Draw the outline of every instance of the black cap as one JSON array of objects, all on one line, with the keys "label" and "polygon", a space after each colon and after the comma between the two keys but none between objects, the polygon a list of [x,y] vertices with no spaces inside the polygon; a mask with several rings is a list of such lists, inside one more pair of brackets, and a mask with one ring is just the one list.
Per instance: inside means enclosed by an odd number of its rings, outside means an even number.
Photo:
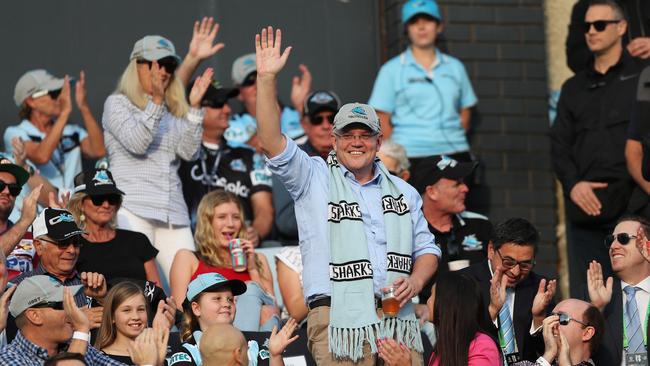
[{"label": "black cap", "polygon": [[422,163],[418,163],[419,179],[413,183],[414,187],[421,193],[425,192],[426,187],[434,184],[442,178],[453,180],[465,178],[473,172],[477,165],[475,162],[460,162],[445,155],[436,155],[422,159]]},{"label": "black cap", "polygon": [[57,241],[62,241],[71,237],[83,234],[83,232],[77,225],[72,215],[69,211],[62,209],[57,209],[48,207],[43,210],[34,221],[32,226],[32,230],[34,238],[45,236]]},{"label": "black cap", "polygon": [[[224,88],[220,86],[218,82],[212,82],[208,87],[201,101],[201,107],[222,108],[227,102],[231,98],[235,97],[239,95],[239,88]],[[189,99],[190,92],[195,80],[192,80],[189,84],[187,91],[187,95]]]},{"label": "black cap", "polygon": [[80,173],[74,179],[75,186],[74,193],[81,192],[91,196],[96,195],[115,194],[124,195],[124,192],[118,189],[110,171],[103,169],[95,169]]},{"label": "black cap", "polygon": [[332,111],[333,113],[337,113],[341,105],[339,97],[334,93],[330,91],[324,90],[317,90],[308,95],[305,100],[304,107],[304,114],[311,118],[321,111],[326,110]]},{"label": "black cap", "polygon": [[17,165],[12,163],[9,159],[2,157],[0,160],[0,172],[7,172],[14,176],[16,180],[16,182],[19,186],[23,186],[27,182],[29,178],[29,173],[23,168]]}]

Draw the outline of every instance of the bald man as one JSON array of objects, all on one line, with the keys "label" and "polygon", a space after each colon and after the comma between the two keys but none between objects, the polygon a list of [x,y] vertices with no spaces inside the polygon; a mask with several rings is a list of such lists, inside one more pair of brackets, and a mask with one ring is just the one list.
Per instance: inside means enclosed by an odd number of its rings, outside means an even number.
[{"label": "bald man", "polygon": [[204,366],[220,366],[224,365],[231,366],[245,366],[249,364],[247,353],[247,343],[242,333],[232,325],[228,324],[215,324],[207,329],[202,335],[199,348]]}]

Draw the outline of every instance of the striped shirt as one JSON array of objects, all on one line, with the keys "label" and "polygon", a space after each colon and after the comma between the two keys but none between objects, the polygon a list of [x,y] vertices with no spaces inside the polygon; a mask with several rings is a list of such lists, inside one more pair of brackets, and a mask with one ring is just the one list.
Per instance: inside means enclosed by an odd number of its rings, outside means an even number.
[{"label": "striped shirt", "polygon": [[[14,278],[9,281],[8,286],[20,284],[24,279],[34,276],[39,275],[46,275],[51,277],[57,281],[57,282],[61,283],[58,277],[49,273],[43,266],[41,262],[33,271],[23,273]],[[79,291],[74,297],[77,306],[82,307],[87,307],[91,303],[92,299],[84,294],[84,291]],[[69,286],[82,285],[80,274],[75,270],[73,274],[62,282],[62,285],[67,287]]]},{"label": "striped shirt", "polygon": [[156,105],[150,100],[142,111],[123,94],[115,94],[108,97],[105,103],[102,121],[107,152],[112,173],[119,187],[125,194],[122,206],[140,217],[180,226],[189,226],[188,210],[184,201],[178,170],[181,159],[189,161],[197,156],[201,142],[203,113],[201,109],[191,108],[185,118],[177,118],[168,111],[165,105]]}]

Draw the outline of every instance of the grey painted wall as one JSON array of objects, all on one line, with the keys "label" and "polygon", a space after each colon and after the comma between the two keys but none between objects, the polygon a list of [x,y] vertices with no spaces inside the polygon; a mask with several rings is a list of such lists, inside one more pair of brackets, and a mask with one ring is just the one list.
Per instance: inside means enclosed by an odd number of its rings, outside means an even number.
[{"label": "grey painted wall", "polygon": [[[96,117],[100,121],[104,100],[113,90],[119,76],[127,64],[132,47],[136,40],[147,34],[158,34],[168,37],[175,45],[179,55],[184,56],[191,38],[193,21],[204,16],[213,16],[222,25],[217,39],[226,44],[225,48],[202,66],[211,66],[216,68],[216,79],[226,85],[231,85],[230,70],[232,62],[237,56],[254,51],[254,34],[267,24],[283,27],[285,43],[294,47],[288,66],[282,74],[279,83],[281,99],[288,103],[291,77],[298,74],[298,63],[306,63],[314,75],[313,87],[331,89],[337,92],[344,101],[367,101],[380,62],[377,14],[377,2],[373,0],[344,1],[340,0],[193,0],[183,1],[161,0],[134,0],[92,1],[70,0],[28,0],[3,3],[3,10],[0,14],[0,43],[2,47],[2,70],[0,74],[0,130],[18,121],[17,109],[13,101],[13,92],[16,81],[26,71],[37,68],[46,68],[56,75],[77,74],[83,68],[86,72],[90,103]],[[81,121],[76,113],[72,120]]]}]

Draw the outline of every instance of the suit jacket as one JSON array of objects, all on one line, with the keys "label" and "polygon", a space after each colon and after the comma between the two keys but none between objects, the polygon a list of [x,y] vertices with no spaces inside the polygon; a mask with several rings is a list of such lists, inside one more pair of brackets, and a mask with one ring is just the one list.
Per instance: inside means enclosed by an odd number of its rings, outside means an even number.
[{"label": "suit jacket", "polygon": [[[615,277],[613,288],[612,298],[603,311],[603,315],[605,319],[605,329],[601,345],[593,356],[593,359],[596,365],[620,365],[622,361],[623,343],[623,300],[621,288],[621,280]],[[589,301],[588,296],[586,301]],[[646,351],[648,350],[646,344]]]},{"label": "suit jacket", "polygon": [[[540,282],[544,277],[537,274],[531,271],[527,277],[515,287],[515,296],[513,312],[513,323],[516,343],[522,359],[526,360],[535,361],[544,350],[543,338],[540,336],[530,336],[530,329],[532,322],[532,304]],[[486,308],[490,301],[490,285],[491,275],[487,260],[461,270],[461,273],[468,274],[478,281]],[[548,315],[555,305],[553,300],[546,309]]]}]

